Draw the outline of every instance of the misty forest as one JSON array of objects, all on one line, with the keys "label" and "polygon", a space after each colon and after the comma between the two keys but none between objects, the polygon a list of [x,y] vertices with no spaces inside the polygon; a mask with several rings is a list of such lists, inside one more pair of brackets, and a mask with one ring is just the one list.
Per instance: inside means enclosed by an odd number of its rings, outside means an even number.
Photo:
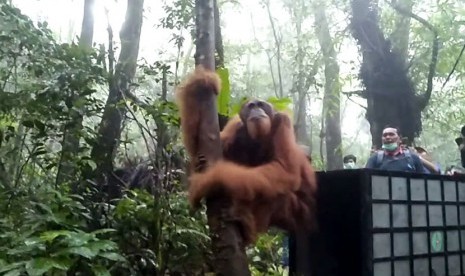
[{"label": "misty forest", "polygon": [[[218,229],[222,215],[207,203],[197,213],[191,210],[187,197],[189,159],[182,141],[178,108],[175,95],[177,87],[194,69],[201,58],[210,59],[222,83],[215,110],[219,124],[237,114],[245,99],[260,98],[291,114],[297,142],[308,149],[313,167],[318,171],[344,169],[343,156],[351,154],[357,157],[357,166],[363,168],[374,148],[381,148],[382,129],[388,124],[400,127],[405,144],[424,147],[443,170],[461,164],[456,138],[465,122],[465,59],[465,2],[456,0],[206,0],[0,0],[0,275],[205,275],[234,267],[237,275],[287,275],[286,232],[273,228],[261,235],[254,245],[243,248],[234,248],[234,233]],[[198,32],[208,26],[208,40]],[[215,238],[213,234],[217,229],[225,235]],[[211,18],[212,25],[205,24],[204,18]]]}]

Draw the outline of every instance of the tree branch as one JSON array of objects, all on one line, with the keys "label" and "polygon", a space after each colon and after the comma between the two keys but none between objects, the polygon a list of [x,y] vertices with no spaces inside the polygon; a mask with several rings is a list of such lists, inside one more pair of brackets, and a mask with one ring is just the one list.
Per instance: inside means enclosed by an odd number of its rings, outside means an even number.
[{"label": "tree branch", "polygon": [[275,95],[279,98],[278,90],[275,78],[272,64],[272,60],[273,56],[270,55],[269,50],[264,47],[257,37],[255,27],[252,13],[250,13],[250,14],[252,29],[254,35],[254,39],[257,44],[261,47],[261,49],[265,51],[265,53],[267,56],[268,66],[269,64],[271,76],[274,89]]},{"label": "tree branch", "polygon": [[367,110],[367,107],[364,106],[358,103],[351,99],[350,95],[352,94],[348,94],[351,92],[348,93],[344,93],[342,94],[346,95],[348,100],[362,108],[362,109]]},{"label": "tree branch", "polygon": [[109,13],[108,9],[105,9],[105,13],[107,20],[107,28],[109,44],[108,49],[108,72],[111,78],[113,76],[114,70],[114,66],[115,56],[113,46],[113,31],[110,22],[108,13]]},{"label": "tree branch", "polygon": [[455,62],[453,67],[451,71],[448,75],[443,85],[442,86],[441,90],[442,90],[450,79],[450,78],[454,72],[463,54],[465,50],[465,44],[464,44],[458,57]]},{"label": "tree branch", "polygon": [[224,51],[223,42],[220,23],[219,10],[219,4],[217,0],[214,0],[214,14],[215,36],[215,45],[216,55],[215,68],[220,68],[224,67]]},{"label": "tree branch", "polygon": [[265,8],[266,7],[269,20],[272,30],[273,35],[275,42],[277,58],[277,69],[278,73],[279,89],[280,94],[279,97],[284,97],[283,86],[282,76],[281,69],[281,40],[282,38],[278,35],[271,12],[270,7],[270,2],[271,1],[268,0],[264,1]]},{"label": "tree branch", "polygon": [[412,18],[418,21],[432,32],[434,37],[433,40],[431,61],[429,67],[427,82],[427,88],[425,92],[421,97],[420,103],[420,109],[423,110],[427,105],[431,97],[433,86],[433,79],[435,75],[439,49],[439,43],[438,32],[434,26],[424,19],[417,15],[411,12],[404,9],[396,4],[395,0],[387,2],[391,7],[401,14]]},{"label": "tree branch", "polygon": [[349,96],[350,96],[354,95],[359,96],[363,98],[366,98],[366,95],[367,91],[365,90],[356,90],[352,91],[342,92],[342,94]]}]

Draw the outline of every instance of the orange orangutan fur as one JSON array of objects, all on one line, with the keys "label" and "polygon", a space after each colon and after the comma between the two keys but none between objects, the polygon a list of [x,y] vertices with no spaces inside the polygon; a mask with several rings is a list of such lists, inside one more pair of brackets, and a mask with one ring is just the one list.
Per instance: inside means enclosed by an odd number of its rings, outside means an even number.
[{"label": "orange orangutan fur", "polygon": [[198,139],[199,135],[198,133],[201,116],[201,111],[197,105],[197,100],[202,93],[213,93],[217,96],[219,94],[221,83],[220,79],[216,73],[206,70],[202,66],[198,66],[193,74],[182,84],[177,89],[176,98],[181,120],[181,129],[183,136],[183,142],[189,155],[192,157],[197,155],[198,149]]},{"label": "orange orangutan fur", "polygon": [[[249,113],[245,104],[241,110],[241,116],[236,116],[229,120],[220,135],[223,151],[226,157],[212,165],[204,173],[195,173],[190,176],[189,199],[191,206],[197,208],[203,198],[217,195],[221,193],[228,195],[232,200],[231,215],[240,222],[245,244],[254,243],[259,233],[267,231],[269,227],[275,226],[288,231],[295,231],[300,228],[314,229],[315,223],[315,194],[317,189],[315,173],[304,151],[296,142],[293,125],[288,115],[274,110],[258,120],[246,120]],[[218,94],[220,90],[220,81],[216,74],[201,67],[197,67],[193,74],[180,86],[177,93],[180,112],[184,144],[191,158],[194,159],[198,149],[198,127],[202,113],[197,103],[199,93],[213,93]],[[238,162],[235,157],[240,155],[252,158],[256,157],[256,153],[249,153],[247,146],[252,143],[257,143],[252,149],[269,157],[265,157],[256,164],[249,162]],[[257,139],[249,132],[261,133]]]}]

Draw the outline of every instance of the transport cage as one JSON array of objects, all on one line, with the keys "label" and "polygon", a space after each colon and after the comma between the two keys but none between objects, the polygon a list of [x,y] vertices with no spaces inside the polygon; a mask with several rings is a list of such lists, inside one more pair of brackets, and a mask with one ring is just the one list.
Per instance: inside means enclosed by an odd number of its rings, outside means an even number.
[{"label": "transport cage", "polygon": [[293,235],[289,240],[289,270],[291,275],[329,276],[333,275],[390,276],[416,276],[465,275],[465,176],[455,177],[440,175],[426,175],[413,173],[391,172],[365,169],[317,172],[319,184],[318,203],[318,232]]}]

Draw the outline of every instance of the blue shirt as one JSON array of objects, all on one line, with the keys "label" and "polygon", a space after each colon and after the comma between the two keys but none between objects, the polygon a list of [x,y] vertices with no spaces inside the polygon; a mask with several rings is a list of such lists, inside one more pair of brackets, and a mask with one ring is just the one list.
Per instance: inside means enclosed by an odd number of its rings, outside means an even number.
[{"label": "blue shirt", "polygon": [[404,151],[392,155],[384,153],[383,159],[380,164],[377,164],[377,158],[378,153],[376,152],[369,158],[365,167],[367,168],[391,171],[395,171],[414,172],[421,173],[430,174],[428,170],[424,167],[418,155],[414,153],[410,152],[410,157],[407,157]]}]

